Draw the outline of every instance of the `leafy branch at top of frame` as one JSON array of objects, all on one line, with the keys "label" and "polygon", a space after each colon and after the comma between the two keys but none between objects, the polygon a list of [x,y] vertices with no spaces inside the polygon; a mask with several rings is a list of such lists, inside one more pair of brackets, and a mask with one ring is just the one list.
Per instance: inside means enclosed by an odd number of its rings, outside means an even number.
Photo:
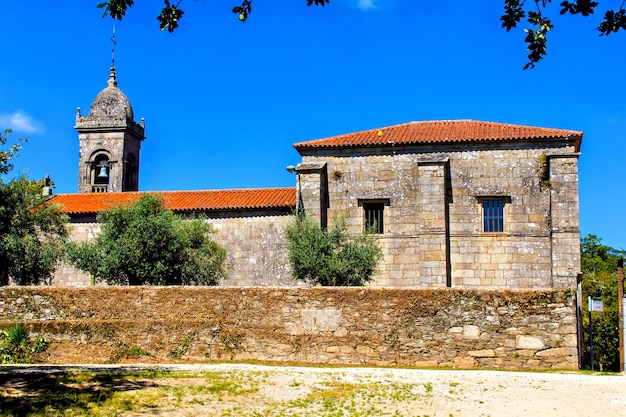
[{"label": "leafy branch at top of frame", "polygon": [[[500,19],[506,31],[512,31],[524,18],[530,26],[524,28],[528,54],[528,61],[522,69],[532,69],[547,53],[547,46],[548,34],[554,27],[551,20],[546,14],[547,9],[551,6],[553,0],[504,0],[504,11]],[[609,8],[605,10],[604,15],[597,28],[600,37],[621,31],[626,31],[626,11],[625,7],[626,0],[623,0],[618,8]],[[182,0],[172,4],[169,0],[164,0],[164,5],[157,19],[161,30],[166,30],[171,33],[178,28],[180,20],[185,13],[180,7]],[[589,0],[564,0],[559,3],[560,8],[559,13],[587,17],[593,14],[599,6],[599,1]],[[134,0],[108,0],[97,4],[98,8],[104,9],[103,17],[109,16],[115,19],[122,20],[128,9],[134,5]],[[252,12],[252,0],[241,0],[240,4],[235,5],[231,10],[241,22],[246,22]],[[331,0],[305,0],[307,6],[325,6]]]},{"label": "leafy branch at top of frame", "polygon": [[[522,68],[525,70],[533,67],[547,54],[547,34],[554,26],[551,21],[544,13],[553,0],[504,0],[504,12],[500,19],[503,27],[508,31],[515,29],[524,17],[532,27],[524,29],[528,53],[528,63]],[[623,1],[618,9],[610,9],[606,11],[603,19],[597,28],[600,36],[607,35],[626,29],[626,11],[624,7],[626,1]],[[599,5],[599,1],[587,0],[577,0],[571,1],[565,0],[560,3],[560,14],[579,15],[587,17],[593,14]]]},{"label": "leafy branch at top of frame", "polygon": [[[176,4],[172,3],[168,0],[164,0],[164,5],[157,19],[159,22],[159,27],[162,31],[166,30],[171,33],[178,28],[180,20],[185,12],[179,7],[183,0],[179,0]],[[103,17],[111,16],[110,17],[121,21],[127,12],[134,4],[134,0],[108,0],[97,4],[97,8],[104,9]],[[235,5],[232,9],[232,13],[236,14],[238,18],[241,22],[245,22],[252,11],[252,0],[242,0],[241,5]],[[315,5],[324,6],[330,2],[330,0],[306,0],[307,6]]]}]

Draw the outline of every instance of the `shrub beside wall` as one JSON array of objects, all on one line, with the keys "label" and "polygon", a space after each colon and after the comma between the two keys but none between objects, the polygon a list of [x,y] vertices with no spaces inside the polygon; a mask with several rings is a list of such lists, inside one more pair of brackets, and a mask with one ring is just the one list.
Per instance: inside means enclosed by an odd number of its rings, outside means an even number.
[{"label": "shrub beside wall", "polygon": [[98,287],[82,288],[8,287],[0,289],[0,329],[19,321],[50,342],[47,361],[51,363],[99,363],[120,361],[130,347],[143,349],[159,360],[209,361],[217,360],[262,361],[364,365],[392,365],[471,368],[476,367],[508,369],[578,368],[575,304],[573,295],[568,291],[541,290],[491,291],[445,289],[431,290],[361,288],[173,287]]}]

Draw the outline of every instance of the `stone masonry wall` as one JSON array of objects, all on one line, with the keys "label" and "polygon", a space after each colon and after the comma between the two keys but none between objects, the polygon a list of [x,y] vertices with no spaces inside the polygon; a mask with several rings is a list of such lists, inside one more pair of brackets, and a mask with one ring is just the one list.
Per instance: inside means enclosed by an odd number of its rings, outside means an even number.
[{"label": "stone masonry wall", "polygon": [[[575,287],[577,274],[580,269],[579,251],[577,155],[572,142],[543,143],[526,143],[427,147],[406,147],[317,151],[303,154],[303,165],[327,164],[329,197],[328,218],[344,217],[351,233],[361,233],[364,229],[363,200],[384,200],[390,202],[384,209],[384,234],[378,236],[385,258],[372,285],[399,287],[436,288],[449,286],[463,288],[548,288]],[[504,232],[483,233],[482,202],[483,197],[504,198]],[[305,210],[319,206],[316,179],[303,174],[301,187]],[[549,186],[543,186],[542,161],[549,160]]]},{"label": "stone masonry wall", "polygon": [[[209,218],[208,222],[215,228],[216,233],[211,236],[216,242],[226,248],[227,252],[225,267],[228,278],[221,284],[226,286],[241,285],[254,285],[258,286],[271,285],[289,286],[298,284],[291,277],[291,271],[288,264],[286,242],[284,235],[284,229],[291,216],[284,214],[276,214],[254,215],[250,213],[243,213],[236,217],[219,217]],[[90,275],[67,264],[61,264],[57,269],[52,280],[52,286],[87,286],[91,285]],[[97,223],[75,223],[70,225],[72,240],[81,242],[95,239],[100,232],[101,226]]]},{"label": "stone masonry wall", "polygon": [[[56,269],[51,282],[51,286],[65,286],[78,287],[92,285],[90,274],[77,269],[68,263],[62,262]],[[70,235],[73,241],[78,242],[84,242],[93,240],[100,233],[101,227],[99,223],[95,222],[87,222],[83,223],[75,223],[69,224]]]},{"label": "stone masonry wall", "polygon": [[522,369],[576,369],[578,364],[574,296],[568,291],[512,291],[377,289],[372,288],[164,287],[95,287],[85,288],[5,287],[0,290],[0,329],[19,321],[51,343],[44,360],[50,363],[111,363],[123,360],[125,351],[133,345],[148,351],[157,360],[211,361],[215,360],[266,361],[287,363],[420,366],[435,367]]},{"label": "stone masonry wall", "polygon": [[578,175],[577,155],[554,155],[549,158],[550,183],[552,220],[552,248],[553,280],[556,286],[561,286],[568,281],[568,277],[580,271],[580,253],[578,249],[580,245],[579,216]]},{"label": "stone masonry wall", "polygon": [[228,278],[221,284],[227,286],[278,286],[288,286],[298,284],[292,278],[287,256],[287,243],[284,233],[285,227],[292,217],[283,213],[282,215],[247,216],[223,218],[212,218],[208,220],[216,229],[213,239],[228,250],[225,264]]}]

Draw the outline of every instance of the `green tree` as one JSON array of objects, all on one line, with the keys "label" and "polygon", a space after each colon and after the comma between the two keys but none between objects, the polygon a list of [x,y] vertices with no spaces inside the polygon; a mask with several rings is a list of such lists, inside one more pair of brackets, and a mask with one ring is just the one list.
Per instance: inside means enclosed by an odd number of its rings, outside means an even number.
[{"label": "green tree", "polygon": [[[63,258],[63,245],[67,235],[66,225],[67,219],[56,206],[45,204],[45,198],[42,194],[42,188],[45,184],[44,180],[40,181],[31,180],[21,175],[7,181],[2,177],[12,170],[11,158],[17,157],[21,141],[7,149],[0,151],[0,285],[7,285],[10,280],[17,285],[31,285],[38,284],[50,279],[59,260]],[[6,130],[4,135],[0,134],[0,146],[5,146],[10,130]]]},{"label": "green tree", "polygon": [[[502,27],[509,31],[515,28],[524,18],[530,26],[523,29],[528,52],[528,62],[523,69],[533,68],[547,53],[547,35],[554,27],[549,15],[556,6],[551,0],[503,0],[504,11],[501,17]],[[626,29],[626,12],[625,5],[626,1],[622,1],[619,8],[612,7],[604,9],[604,17],[600,20],[597,30],[601,36],[618,32]],[[166,30],[171,33],[179,26],[179,22],[185,13],[180,6],[183,0],[172,2],[165,0],[157,18],[161,30]],[[579,15],[589,18],[599,7],[599,2],[591,0],[561,0],[558,11],[562,15]],[[96,6],[104,10],[103,17],[109,16],[121,21],[128,9],[133,6],[135,0],[107,0]],[[245,22],[252,12],[252,0],[242,0],[240,4],[236,4],[231,10],[241,22]],[[308,7],[313,5],[324,6],[331,0],[305,0]],[[609,2],[605,0],[604,4]]]},{"label": "green tree", "polygon": [[296,216],[286,228],[286,235],[288,242],[288,255],[294,278],[313,284],[317,284],[325,286],[358,286],[363,285],[371,280],[376,267],[382,256],[382,252],[376,241],[371,234],[366,233],[350,238],[346,230],[344,222],[338,219],[329,230],[322,230],[314,220],[306,216]]},{"label": "green tree", "polygon": [[583,368],[591,369],[589,350],[589,320],[587,298],[589,296],[596,300],[601,300],[604,305],[604,312],[593,312],[594,368],[608,371],[619,371],[618,320],[618,289],[617,260],[624,257],[626,253],[621,250],[617,250],[602,244],[600,238],[591,234],[581,239],[581,264],[583,275],[582,287],[583,291],[583,316],[582,320],[583,334]]},{"label": "green tree", "polygon": [[77,244],[71,242],[67,248],[69,260],[77,267],[92,274],[97,280],[117,285],[216,285],[220,279],[226,278],[223,267],[226,251],[207,236],[214,230],[201,218],[185,220],[164,208],[161,197],[149,194],[143,194],[139,201],[126,207],[121,206],[99,214],[97,218],[102,227],[101,233],[93,242]]}]

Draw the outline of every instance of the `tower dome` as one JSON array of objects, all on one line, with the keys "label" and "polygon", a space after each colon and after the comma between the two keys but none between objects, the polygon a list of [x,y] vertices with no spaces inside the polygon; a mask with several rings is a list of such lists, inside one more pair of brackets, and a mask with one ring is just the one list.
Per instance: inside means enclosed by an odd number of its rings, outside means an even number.
[{"label": "tower dome", "polygon": [[145,126],[142,118],[141,124],[135,123],[133,111],[129,100],[117,86],[114,64],[110,70],[110,75],[107,87],[100,92],[93,101],[90,108],[89,115],[83,117],[77,107],[75,128],[79,135],[79,192],[113,192],[138,191],[139,161],[141,143],[145,138]]},{"label": "tower dome", "polygon": [[104,117],[127,117],[131,120],[134,120],[132,107],[129,100],[117,86],[115,67],[111,67],[110,76],[107,87],[102,90],[96,97],[92,103],[90,109],[89,116]]}]

